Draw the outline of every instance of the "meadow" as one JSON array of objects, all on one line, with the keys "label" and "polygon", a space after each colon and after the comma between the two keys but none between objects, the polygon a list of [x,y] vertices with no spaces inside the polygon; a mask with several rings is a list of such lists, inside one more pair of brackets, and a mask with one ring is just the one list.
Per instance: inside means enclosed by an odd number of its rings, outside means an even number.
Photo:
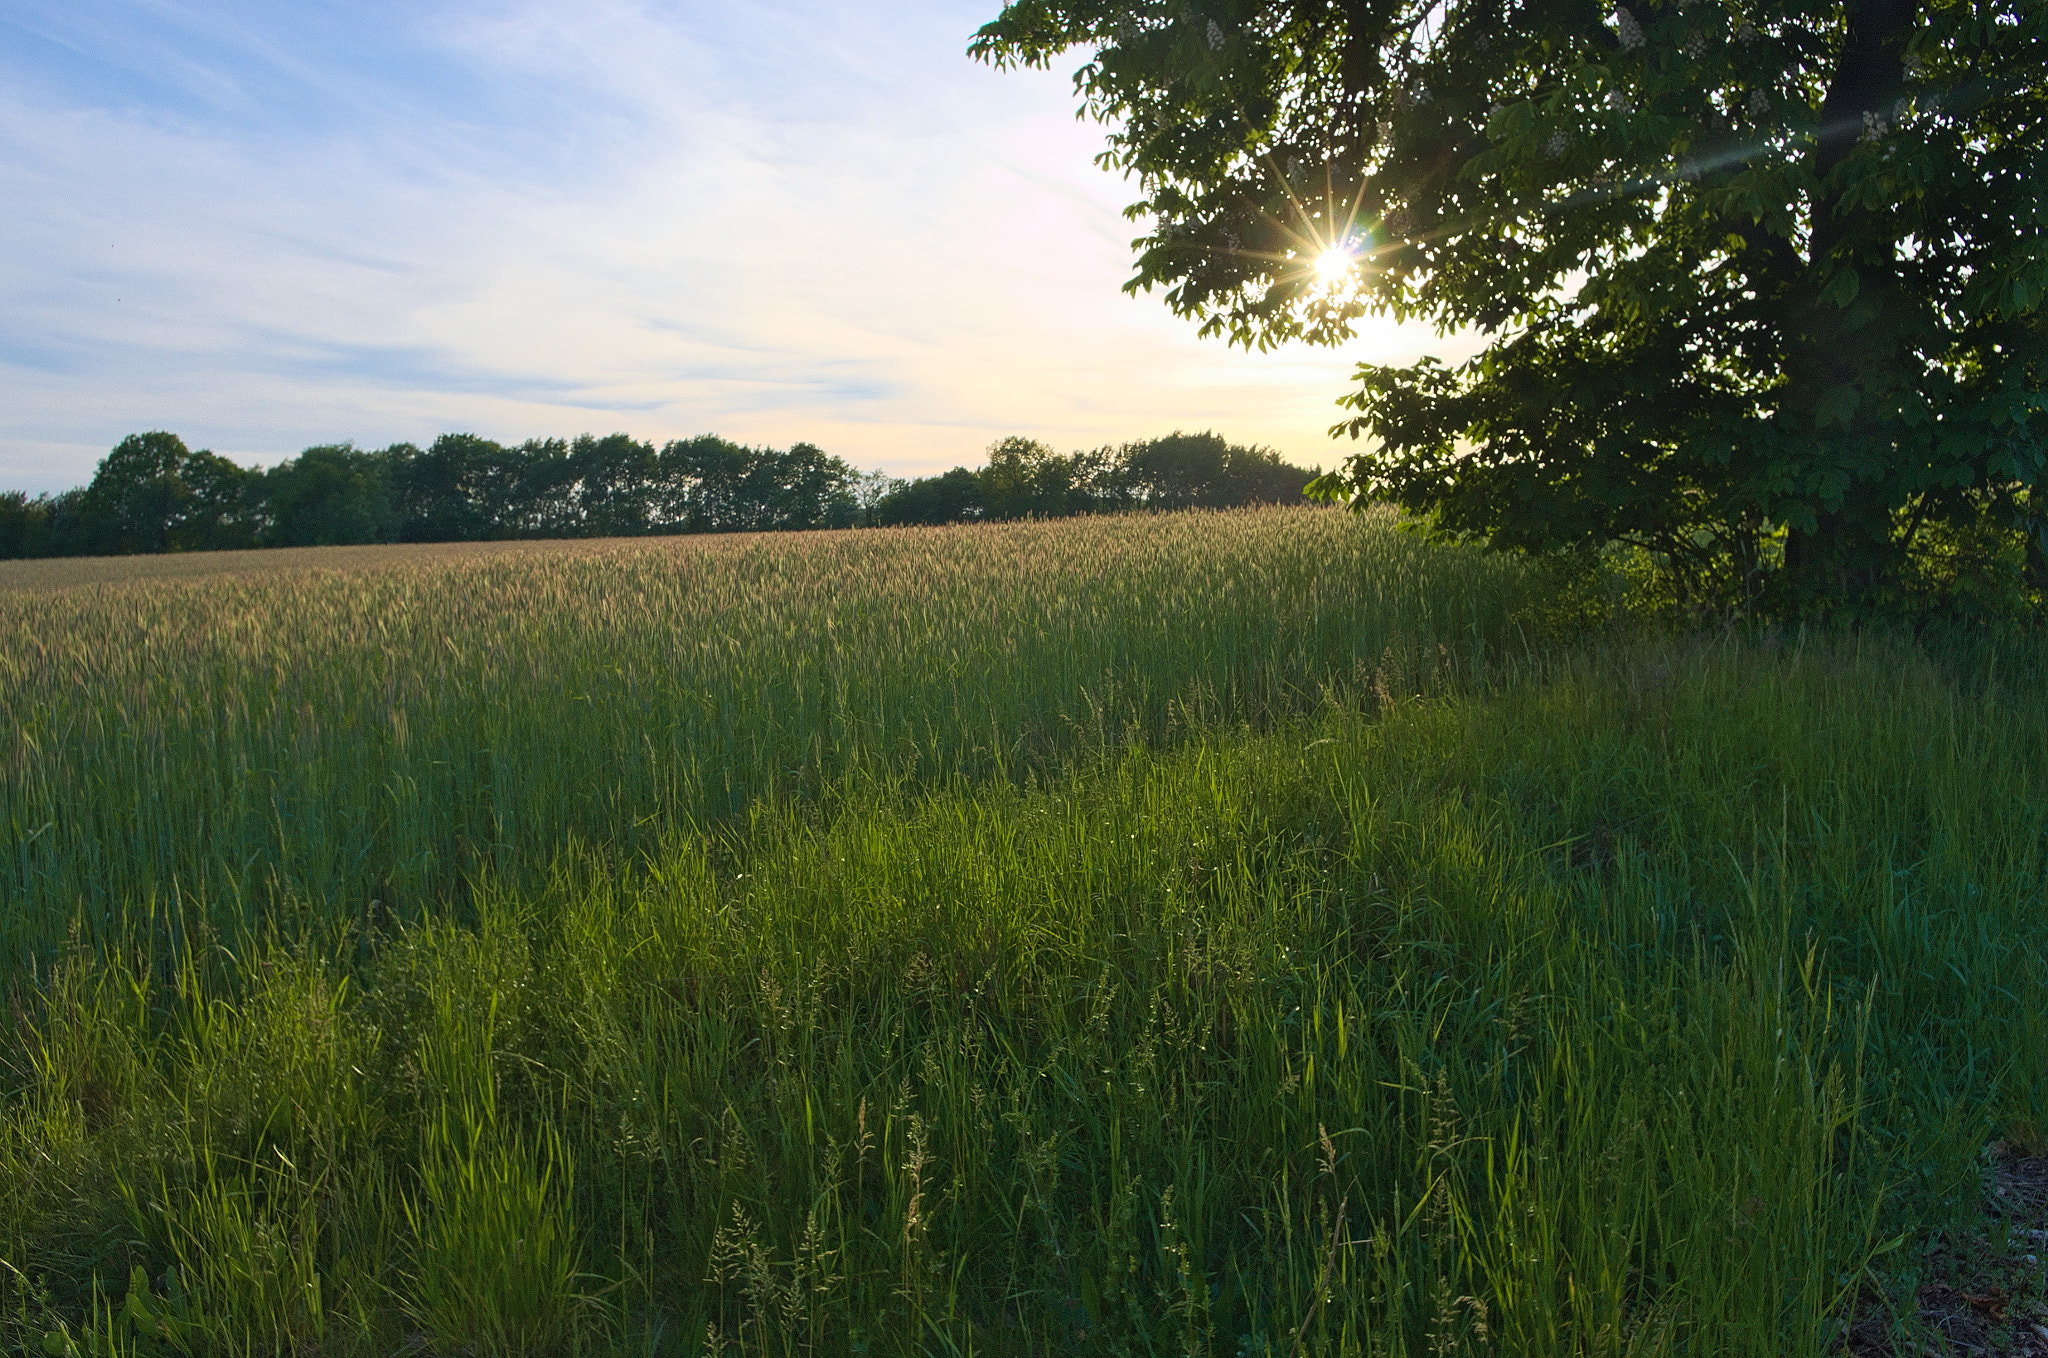
[{"label": "meadow", "polygon": [[[1912,1300],[2002,1159],[2038,1153],[2048,1121],[2048,730],[2039,639],[1668,629],[1621,621],[1598,583],[1410,537],[1383,515],[1288,509],[965,527],[83,564],[80,574],[1,575],[0,982],[0,1352],[63,1354],[1823,1354],[1858,1327],[1907,1353],[1932,1342]],[[1984,1342],[2020,1346],[2047,1316],[2037,1262],[2007,1275]]]}]

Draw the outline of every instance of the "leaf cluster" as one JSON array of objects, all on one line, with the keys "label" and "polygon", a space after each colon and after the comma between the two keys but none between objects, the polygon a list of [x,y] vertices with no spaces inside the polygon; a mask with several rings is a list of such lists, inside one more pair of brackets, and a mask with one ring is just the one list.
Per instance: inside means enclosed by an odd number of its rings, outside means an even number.
[{"label": "leaf cluster", "polygon": [[[1868,598],[1906,576],[1930,526],[1988,524],[2013,537],[2039,590],[2048,550],[2042,304],[2048,293],[2042,151],[2048,105],[2048,7],[2035,0],[1643,0],[1605,10],[1590,1],[1464,0],[1139,0],[1019,0],[978,33],[972,52],[995,63],[1045,65],[1072,48],[1087,54],[1074,79],[1086,111],[1110,126],[1103,162],[1138,182],[1135,289],[1162,288],[1173,309],[1243,346],[1348,340],[1366,317],[1415,318],[1492,337],[1467,364],[1361,365],[1342,432],[1370,443],[1326,489],[1401,504],[1448,533],[1521,550],[1636,542],[1677,563],[1720,562],[1728,578],[1752,578],[1769,562],[1785,600]],[[1315,263],[1330,249],[1355,254],[1359,267],[1335,284]]]}]

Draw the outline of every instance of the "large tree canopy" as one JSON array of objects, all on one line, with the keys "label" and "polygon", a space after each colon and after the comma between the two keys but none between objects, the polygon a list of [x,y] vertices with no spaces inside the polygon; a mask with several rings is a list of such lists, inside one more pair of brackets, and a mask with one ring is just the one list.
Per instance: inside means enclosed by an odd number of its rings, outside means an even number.
[{"label": "large tree canopy", "polygon": [[160,430],[125,437],[99,464],[93,479],[70,508],[85,522],[88,550],[122,553],[222,549],[253,545],[254,538],[243,510],[254,474],[209,450],[190,451],[177,435]]},{"label": "large tree canopy", "polygon": [[1466,365],[1361,366],[1347,431],[1366,440],[1341,480],[1349,490],[1422,513],[1436,529],[1522,549],[1634,540],[1688,572],[1754,585],[1768,562],[1783,600],[1865,598],[1894,584],[1916,543],[1942,523],[1992,524],[2024,537],[2037,575],[2048,547],[2048,478],[2044,478],[2044,114],[2048,114],[2048,4],[2040,0],[1636,0],[1610,9],[1578,0],[1016,0],[979,33],[972,51],[993,63],[1042,65],[1080,48],[1077,88],[1111,131],[1103,160],[1141,185],[1135,288],[1163,287],[1173,308],[1243,345],[1344,340],[1368,313],[1479,329],[1492,342]]}]

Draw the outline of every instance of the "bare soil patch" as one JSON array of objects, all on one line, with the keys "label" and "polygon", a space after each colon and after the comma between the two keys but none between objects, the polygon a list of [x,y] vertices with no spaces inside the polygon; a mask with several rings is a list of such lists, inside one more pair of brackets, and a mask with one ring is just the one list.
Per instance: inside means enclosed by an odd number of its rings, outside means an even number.
[{"label": "bare soil patch", "polygon": [[2048,1281],[2041,1261],[2048,1256],[2048,1147],[1999,1143],[1990,1147],[1981,1215],[1968,1229],[1944,1232],[1927,1247],[1911,1315],[1898,1314],[1894,1304],[1868,1294],[1858,1308],[1840,1350],[1857,1358],[1906,1358],[1993,1355],[2003,1358],[2048,1358]]}]

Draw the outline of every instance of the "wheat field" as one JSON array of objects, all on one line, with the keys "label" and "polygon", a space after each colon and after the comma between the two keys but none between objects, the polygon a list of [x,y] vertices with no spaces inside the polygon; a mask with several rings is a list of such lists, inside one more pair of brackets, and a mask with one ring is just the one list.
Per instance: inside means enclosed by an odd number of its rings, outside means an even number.
[{"label": "wheat field", "polygon": [[1913,1288],[1921,1243],[1975,1200],[1985,1145],[2031,1145],[2046,1119],[2048,715],[2033,697],[2038,645],[1942,649],[1891,637],[1563,630],[1556,573],[1414,538],[1383,516],[1272,510],[978,527],[318,555],[0,579],[5,1034],[0,1131],[0,1351],[60,1354],[1822,1354],[1866,1300]]}]

